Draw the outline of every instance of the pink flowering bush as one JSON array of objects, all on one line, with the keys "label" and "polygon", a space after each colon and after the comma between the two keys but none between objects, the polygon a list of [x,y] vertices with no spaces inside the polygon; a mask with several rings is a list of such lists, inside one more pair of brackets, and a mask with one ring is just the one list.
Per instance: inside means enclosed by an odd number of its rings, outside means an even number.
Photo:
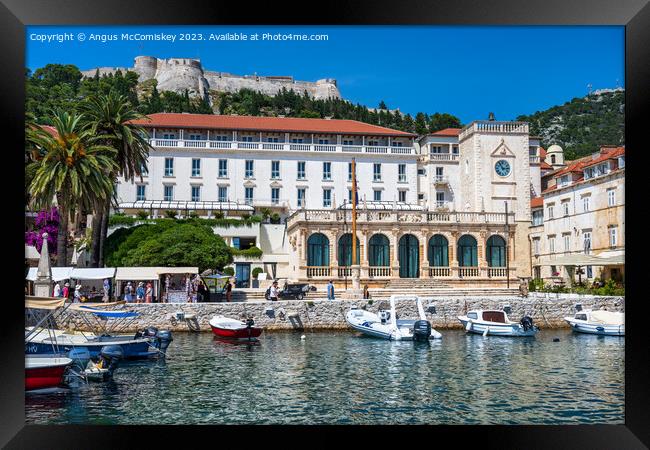
[{"label": "pink flowering bush", "polygon": [[25,244],[27,245],[36,247],[37,250],[40,254],[43,243],[42,235],[44,232],[48,233],[48,250],[50,255],[55,255],[57,251],[57,237],[59,225],[59,216],[57,208],[53,207],[48,211],[40,211],[35,220],[34,229],[29,231],[25,232]]}]

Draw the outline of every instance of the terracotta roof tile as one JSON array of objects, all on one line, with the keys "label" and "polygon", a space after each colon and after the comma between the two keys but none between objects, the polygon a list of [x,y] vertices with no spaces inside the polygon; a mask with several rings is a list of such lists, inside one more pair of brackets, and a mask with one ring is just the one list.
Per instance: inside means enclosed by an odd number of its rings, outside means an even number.
[{"label": "terracotta roof tile", "polygon": [[447,129],[440,130],[433,133],[430,133],[431,136],[450,136],[454,137],[459,136],[460,132],[461,132],[461,128],[445,128]]},{"label": "terracotta roof tile", "polygon": [[588,167],[600,163],[609,159],[618,157],[625,154],[625,147],[601,147],[600,151],[601,155],[597,158],[590,161],[584,164],[583,167]]},{"label": "terracotta roof tile", "polygon": [[296,118],[264,117],[174,113],[156,113],[150,115],[146,118],[133,121],[134,123],[149,127],[174,128],[217,129],[281,132],[318,133],[353,134],[416,137],[417,135],[401,131],[351,120]]}]

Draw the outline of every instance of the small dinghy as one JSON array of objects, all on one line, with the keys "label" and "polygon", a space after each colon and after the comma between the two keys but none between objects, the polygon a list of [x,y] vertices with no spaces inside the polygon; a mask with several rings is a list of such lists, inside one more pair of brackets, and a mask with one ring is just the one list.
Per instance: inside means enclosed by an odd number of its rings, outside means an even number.
[{"label": "small dinghy", "polygon": [[567,321],[574,331],[584,333],[613,336],[625,336],[624,313],[620,312],[614,312],[603,310],[592,311],[587,310],[578,312],[572,317],[564,317],[564,320]]},{"label": "small dinghy", "polygon": [[484,335],[524,337],[527,336],[533,336],[540,330],[533,324],[533,320],[530,316],[525,316],[518,322],[514,322],[510,321],[505,311],[497,310],[475,310],[469,312],[464,316],[458,316],[459,320],[467,332]]},{"label": "small dinghy", "polygon": [[229,318],[219,315],[213,317],[209,322],[214,335],[221,338],[236,339],[254,339],[260,336],[263,330],[262,328],[254,326],[254,322],[251,317],[244,321]]},{"label": "small dinghy", "polygon": [[30,355],[25,357],[25,390],[28,391],[52,388],[58,387],[64,385],[64,376],[68,367],[73,363],[72,359],[64,357],[52,357],[44,355]]},{"label": "small dinghy", "polygon": [[[394,295],[390,297],[390,311],[380,310],[378,314],[372,313],[362,309],[352,308],[346,314],[346,320],[351,327],[367,336],[391,340],[411,340],[426,341],[430,339],[438,339],[443,336],[432,328],[425,315],[420,298],[416,296],[396,296]],[[396,318],[395,305],[395,300],[411,300],[416,301],[419,315],[419,320],[399,320]]]}]

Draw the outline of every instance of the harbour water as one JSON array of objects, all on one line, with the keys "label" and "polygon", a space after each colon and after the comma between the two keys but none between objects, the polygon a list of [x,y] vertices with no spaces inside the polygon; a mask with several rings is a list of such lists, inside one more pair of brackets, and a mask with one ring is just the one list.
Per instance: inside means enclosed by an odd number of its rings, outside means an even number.
[{"label": "harbour water", "polygon": [[543,330],[534,338],[483,337],[458,330],[444,330],[442,339],[428,343],[393,342],[360,337],[350,332],[305,332],[306,339],[300,340],[301,333],[264,333],[257,345],[235,344],[218,341],[209,333],[176,333],[165,360],[122,363],[112,382],[88,384],[55,393],[26,395],[26,422],[30,424],[585,424],[624,424],[624,338],[583,335],[563,330]]}]

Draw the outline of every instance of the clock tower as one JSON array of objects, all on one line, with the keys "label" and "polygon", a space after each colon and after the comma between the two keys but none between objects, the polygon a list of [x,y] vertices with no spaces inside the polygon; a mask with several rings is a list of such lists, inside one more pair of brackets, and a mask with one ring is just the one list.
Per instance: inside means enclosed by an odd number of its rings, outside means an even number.
[{"label": "clock tower", "polygon": [[505,211],[505,204],[508,203],[508,211],[515,214],[509,220],[511,225],[517,225],[513,244],[517,249],[516,257],[522,259],[517,262],[518,275],[529,276],[529,259],[522,256],[528,254],[527,233],[531,221],[530,202],[530,187],[529,130],[528,123],[489,120],[472,122],[461,131],[459,137],[459,152],[461,187],[460,201],[462,206],[461,211],[493,213]]}]

